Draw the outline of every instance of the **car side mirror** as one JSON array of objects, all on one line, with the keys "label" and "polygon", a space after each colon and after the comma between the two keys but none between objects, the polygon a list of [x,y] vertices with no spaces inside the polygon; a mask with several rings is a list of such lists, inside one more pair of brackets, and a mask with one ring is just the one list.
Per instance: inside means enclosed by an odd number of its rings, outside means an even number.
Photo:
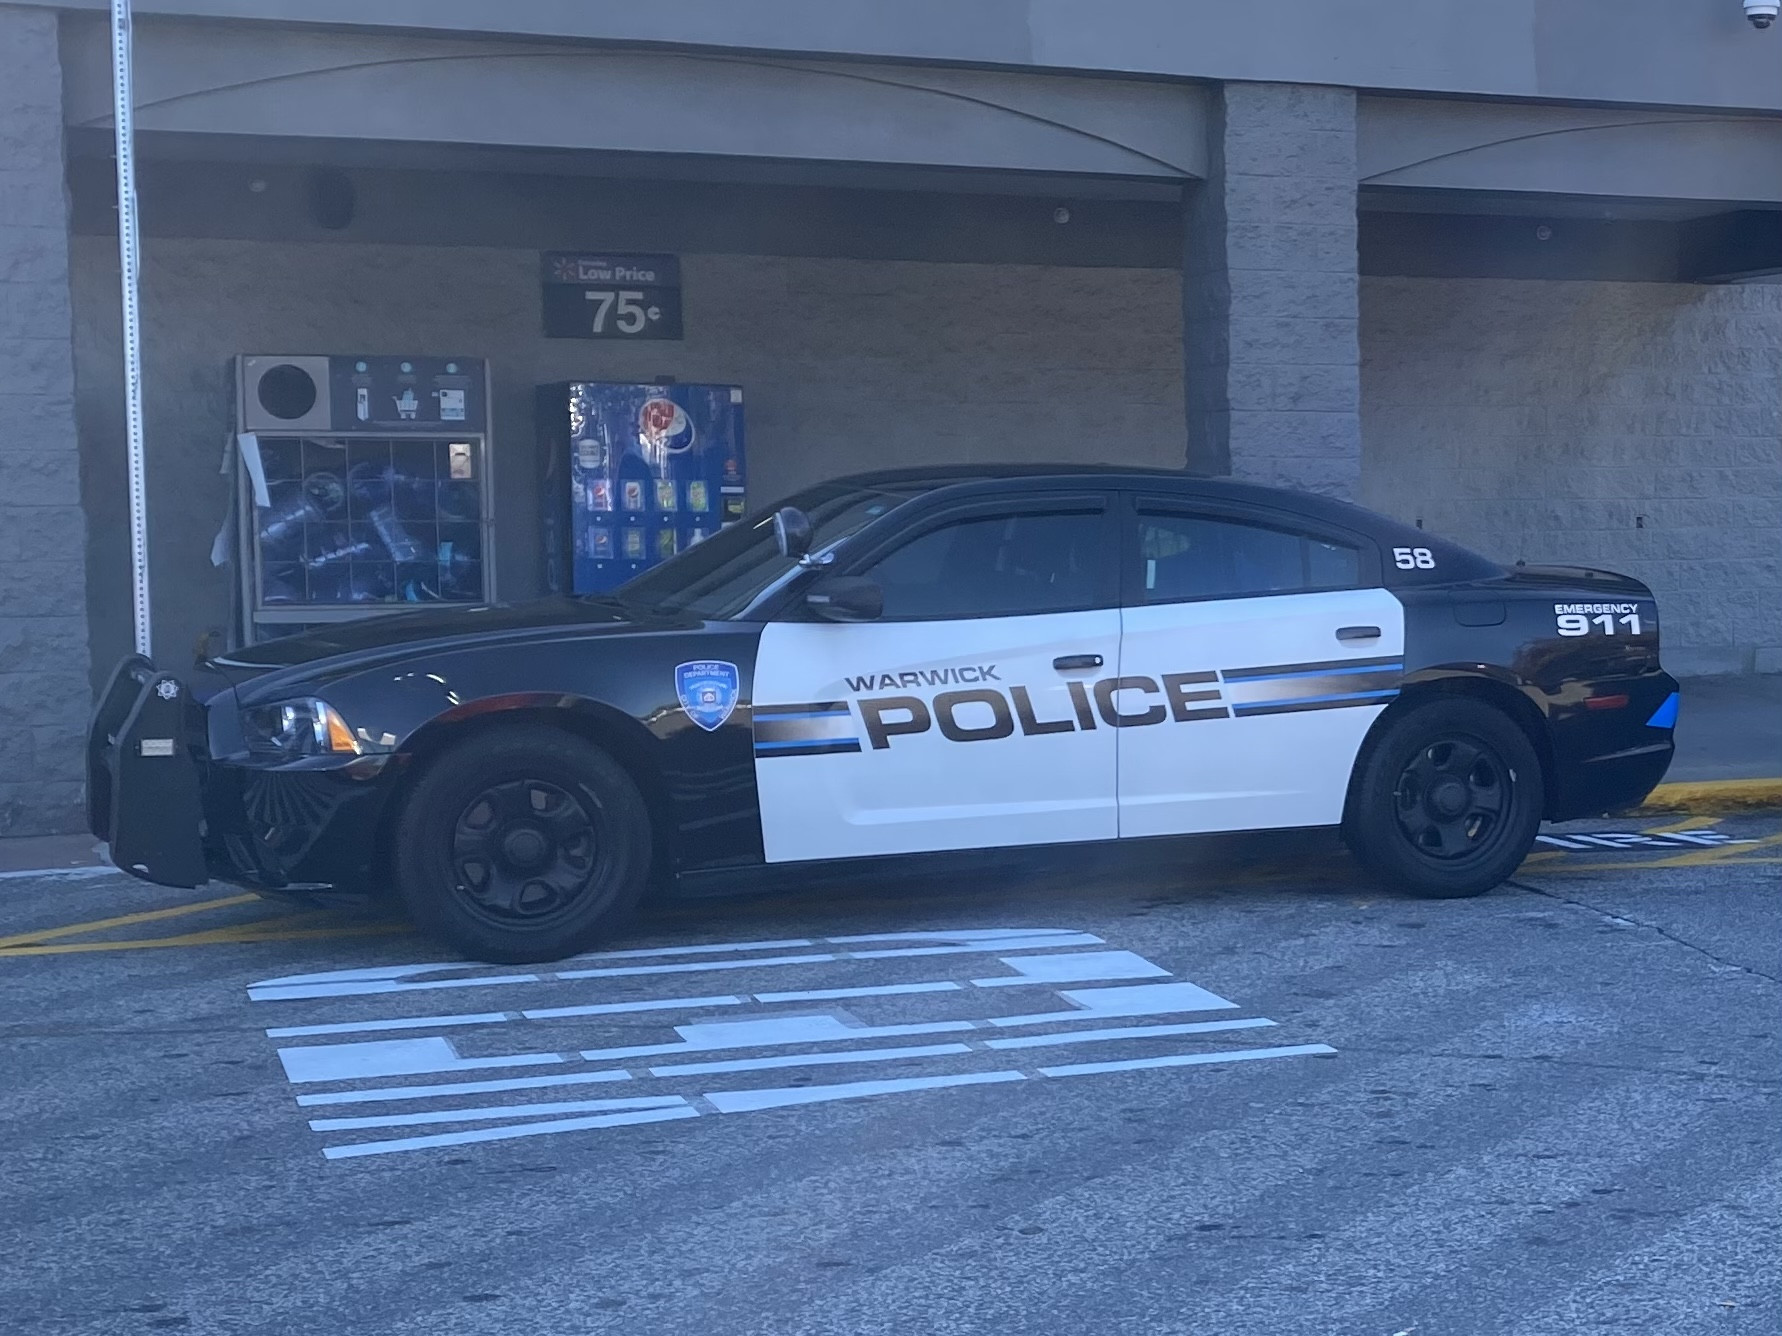
[{"label": "car side mirror", "polygon": [[862,622],[875,620],[883,614],[883,593],[876,581],[865,577],[831,576],[816,583],[805,595],[805,605],[824,619],[839,622]]},{"label": "car side mirror", "polygon": [[784,507],[775,512],[772,520],[775,539],[778,550],[782,556],[801,561],[808,554],[813,538],[813,529],[810,519],[800,510],[794,507]]}]

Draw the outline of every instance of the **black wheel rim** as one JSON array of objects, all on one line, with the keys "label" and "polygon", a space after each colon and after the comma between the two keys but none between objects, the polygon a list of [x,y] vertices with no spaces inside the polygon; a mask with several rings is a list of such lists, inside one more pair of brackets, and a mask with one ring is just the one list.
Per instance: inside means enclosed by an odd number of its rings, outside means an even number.
[{"label": "black wheel rim", "polygon": [[1466,735],[1451,735],[1428,744],[1411,757],[1401,772],[1395,792],[1395,814],[1400,831],[1420,854],[1446,863],[1474,857],[1494,848],[1507,828],[1515,774],[1488,744]]},{"label": "black wheel rim", "polygon": [[601,882],[606,862],[602,811],[590,796],[541,779],[521,778],[490,785],[470,801],[457,818],[452,835],[451,863],[455,894],[476,915],[501,926],[543,926],[563,917],[589,896]]}]

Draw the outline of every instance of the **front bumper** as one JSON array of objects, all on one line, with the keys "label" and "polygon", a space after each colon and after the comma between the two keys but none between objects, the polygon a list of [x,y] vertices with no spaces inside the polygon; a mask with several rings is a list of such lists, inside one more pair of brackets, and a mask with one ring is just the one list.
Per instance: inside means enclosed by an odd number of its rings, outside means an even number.
[{"label": "front bumper", "polygon": [[203,709],[173,675],[157,672],[146,658],[135,654],[118,665],[100,699],[89,728],[86,751],[88,823],[92,833],[108,845],[113,862],[124,871],[157,884],[187,888],[201,886],[209,879],[203,844],[205,829],[201,774],[207,748]]},{"label": "front bumper", "polygon": [[158,671],[140,655],[119,664],[96,708],[87,741],[88,824],[120,869],[156,884],[193,889],[212,879],[268,892],[325,886],[354,891],[369,890],[378,880],[382,822],[394,784],[394,756],[321,757],[280,765],[256,763],[244,757],[213,756],[210,712],[176,676]]}]

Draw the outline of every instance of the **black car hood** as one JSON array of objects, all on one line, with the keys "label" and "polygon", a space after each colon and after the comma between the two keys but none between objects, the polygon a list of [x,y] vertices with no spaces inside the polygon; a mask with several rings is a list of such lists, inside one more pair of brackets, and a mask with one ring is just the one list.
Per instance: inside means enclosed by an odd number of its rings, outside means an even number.
[{"label": "black car hood", "polygon": [[678,625],[678,619],[660,617],[610,599],[556,598],[523,604],[431,609],[344,622],[302,635],[284,637],[216,656],[207,665],[227,675],[236,685],[275,672],[337,659],[341,668],[355,668],[422,650],[491,641],[497,642],[551,637],[558,634],[605,634]]}]

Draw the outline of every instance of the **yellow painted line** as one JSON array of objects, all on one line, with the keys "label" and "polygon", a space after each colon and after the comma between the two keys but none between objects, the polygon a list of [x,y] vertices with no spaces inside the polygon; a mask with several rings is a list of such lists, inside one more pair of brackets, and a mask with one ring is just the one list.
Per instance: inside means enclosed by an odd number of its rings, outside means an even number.
[{"label": "yellow painted line", "polygon": [[1726,867],[1736,867],[1782,863],[1782,858],[1761,856],[1758,851],[1782,844],[1782,834],[1776,834],[1748,843],[1706,847],[1659,859],[1641,858],[1610,862],[1579,863],[1565,862],[1541,870],[1542,876],[1553,872],[1622,871],[1712,865]]},{"label": "yellow painted line", "polygon": [[1647,861],[1642,859],[1642,866],[1659,867],[1687,867],[1731,861],[1743,861],[1737,856],[1756,852],[1764,848],[1782,844],[1782,834],[1774,834],[1749,843],[1724,845],[1693,850],[1668,858]]},{"label": "yellow painted line", "polygon": [[265,933],[250,932],[244,929],[231,936],[217,936],[213,944],[243,944],[265,942],[287,942],[357,936],[384,935],[414,932],[413,926],[403,922],[347,925]]},{"label": "yellow painted line", "polygon": [[1667,834],[1688,831],[1712,826],[1716,824],[1716,817],[1698,815],[1656,826],[1647,827],[1643,833],[1648,834]]},{"label": "yellow painted line", "polygon": [[48,940],[172,918],[242,904],[260,901],[261,897],[249,892],[170,908],[141,912],[73,924],[0,938],[0,949],[33,944]]},{"label": "yellow painted line", "polygon": [[1650,794],[1643,805],[1646,809],[1712,812],[1743,808],[1782,806],[1782,777],[1754,779],[1688,782],[1661,784]]},{"label": "yellow painted line", "polygon": [[299,928],[277,926],[291,923],[291,918],[286,917],[161,938],[68,943],[0,948],[0,959],[28,956],[74,954],[173,947],[281,942],[394,933],[408,930],[404,924],[344,924],[339,926]]}]

